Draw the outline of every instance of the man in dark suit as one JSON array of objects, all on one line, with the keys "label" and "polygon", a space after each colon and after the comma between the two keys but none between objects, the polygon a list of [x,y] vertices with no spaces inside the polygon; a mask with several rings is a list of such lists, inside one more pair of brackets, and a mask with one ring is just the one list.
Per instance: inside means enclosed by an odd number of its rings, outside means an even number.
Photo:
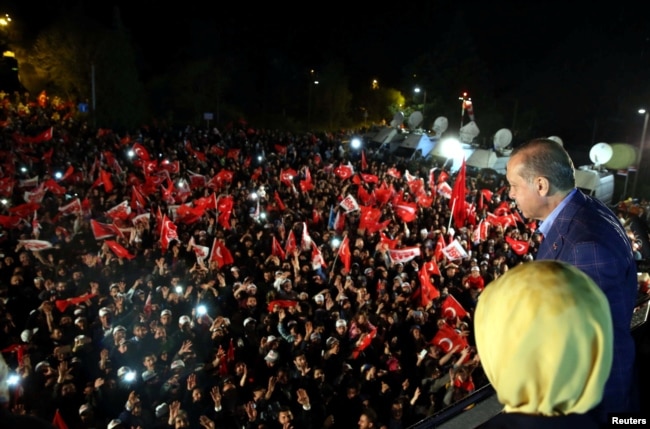
[{"label": "man in dark suit", "polygon": [[630,242],[621,223],[613,212],[602,202],[585,194],[576,188],[574,165],[568,153],[558,142],[546,139],[535,139],[513,150],[507,166],[507,177],[510,187],[509,194],[525,218],[542,221],[538,231],[544,236],[535,260],[558,260],[570,263],[585,272],[604,292],[610,305],[614,329],[614,356],[612,369],[605,388],[604,397],[599,410],[602,419],[610,412],[629,412],[638,410],[638,391],[635,380],[635,348],[630,325],[637,294],[637,269]]}]

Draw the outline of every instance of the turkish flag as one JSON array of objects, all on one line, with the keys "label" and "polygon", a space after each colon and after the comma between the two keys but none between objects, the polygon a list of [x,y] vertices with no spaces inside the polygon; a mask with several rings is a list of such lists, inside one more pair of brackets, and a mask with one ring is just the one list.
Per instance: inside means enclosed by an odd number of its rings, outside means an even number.
[{"label": "turkish flag", "polygon": [[366,229],[370,224],[378,222],[381,217],[382,213],[380,209],[368,206],[360,205],[359,208],[360,212],[359,223],[359,229]]},{"label": "turkish flag", "polygon": [[455,298],[450,293],[443,302],[442,307],[441,307],[443,315],[449,319],[454,319],[457,317],[461,319],[470,315]]},{"label": "turkish flag", "polygon": [[378,183],[379,181],[379,179],[377,175],[371,174],[360,173],[362,179],[367,183]]},{"label": "turkish flag", "polygon": [[308,166],[305,170],[305,178],[304,180],[300,180],[300,188],[303,193],[305,193],[315,188],[314,187],[312,180],[311,174],[309,169]]},{"label": "turkish flag", "polygon": [[347,179],[353,176],[354,172],[354,170],[350,164],[346,165],[341,165],[337,166],[334,170],[334,174],[338,177],[343,180]]},{"label": "turkish flag", "polygon": [[209,256],[210,248],[206,246],[201,245],[197,245],[195,242],[194,236],[193,235],[190,239],[189,243],[188,243],[191,247],[199,263],[203,263],[204,260]]},{"label": "turkish flag", "polygon": [[434,256],[437,262],[443,259],[444,255],[443,250],[446,246],[445,240],[442,234],[441,233],[438,237],[434,251]]},{"label": "turkish flag", "polygon": [[286,241],[285,248],[285,254],[287,255],[291,255],[297,248],[297,243],[295,237],[295,235],[292,228],[289,233]]},{"label": "turkish flag", "polygon": [[380,232],[380,243],[385,246],[389,249],[394,249],[397,245],[399,240],[397,239],[391,239],[382,232]]},{"label": "turkish flag", "polygon": [[178,239],[177,226],[165,215],[163,215],[162,222],[160,241],[161,241],[161,246],[163,253],[167,250],[170,242]]},{"label": "turkish flag", "polygon": [[61,205],[58,209],[60,215],[79,214],[82,212],[82,208],[81,201],[78,199],[80,198],[76,198],[66,205],[62,206]]},{"label": "turkish flag", "polygon": [[178,160],[171,162],[168,160],[164,160],[160,163],[159,168],[167,171],[171,174],[174,174],[179,173],[180,169],[180,164]]},{"label": "turkish flag", "polygon": [[122,258],[130,260],[136,257],[133,255],[120,244],[116,241],[111,240],[107,240],[103,242],[105,242],[108,247],[118,258]]},{"label": "turkish flag", "polygon": [[397,179],[400,179],[401,177],[401,173],[394,167],[392,167],[387,169],[386,174],[393,177]]},{"label": "turkish flag", "polygon": [[104,189],[106,193],[110,193],[114,190],[114,186],[111,180],[111,173],[103,169],[100,169],[100,177],[104,187]]},{"label": "turkish flag", "polygon": [[215,238],[213,244],[210,257],[210,261],[216,262],[218,267],[220,268],[234,263],[234,259],[231,253],[224,243],[220,241]]},{"label": "turkish flag", "polygon": [[283,260],[287,257],[284,250],[275,236],[273,236],[272,239],[272,249],[271,254],[277,257],[281,260]]},{"label": "turkish flag", "polygon": [[132,148],[135,154],[138,158],[143,160],[148,161],[150,160],[150,156],[149,153],[145,147],[140,143],[135,143]]},{"label": "turkish flag", "polygon": [[[431,281],[430,277],[431,273],[428,268],[429,266],[433,265],[437,268],[437,264],[434,262],[428,262],[422,266],[418,273],[418,277],[420,281],[420,291],[421,305],[425,308],[429,306],[432,301],[440,296],[440,292],[438,290]],[[439,268],[438,273],[439,275]]]},{"label": "turkish flag", "polygon": [[296,307],[298,304],[298,302],[293,300],[273,300],[268,303],[267,308],[268,313],[272,313],[276,307],[279,308],[285,308]]},{"label": "turkish flag", "polygon": [[55,305],[62,314],[70,305],[75,305],[80,304],[89,300],[96,296],[96,294],[87,293],[77,297],[59,300],[55,300]]},{"label": "turkish flag", "polygon": [[68,429],[68,426],[61,415],[58,408],[57,408],[53,419],[52,424],[56,429]]},{"label": "turkish flag", "polygon": [[449,202],[449,206],[452,210],[452,214],[456,227],[460,229],[460,228],[464,227],[467,220],[466,199],[467,190],[466,187],[466,163],[464,158],[460,169],[456,177],[452,191],[451,198]]},{"label": "turkish flag", "polygon": [[377,328],[373,328],[370,332],[360,334],[360,339],[357,343],[357,345],[353,351],[352,350],[351,356],[354,360],[358,357],[361,352],[371,345],[372,341],[376,336]]},{"label": "turkish flag", "polygon": [[285,212],[286,207],[279,194],[277,191],[274,191],[274,199],[277,205],[279,210],[283,212],[284,210]]},{"label": "turkish flag", "polygon": [[407,223],[411,222],[416,219],[417,215],[418,208],[417,203],[413,203],[403,201],[393,207],[397,215],[402,221]]},{"label": "turkish flag", "polygon": [[293,182],[294,178],[299,174],[295,170],[291,168],[286,168],[288,169],[282,169],[280,172],[280,181],[284,184],[289,187],[293,186]]},{"label": "turkish flag", "polygon": [[510,245],[512,249],[516,254],[520,256],[524,255],[528,252],[530,242],[521,240],[516,240],[510,236],[506,236],[505,241]]},{"label": "turkish flag", "polygon": [[345,269],[346,273],[350,273],[351,263],[351,255],[349,245],[349,237],[346,235],[343,239],[340,245],[338,255]]},{"label": "turkish flag", "polygon": [[438,330],[438,331],[432,340],[431,339],[431,344],[434,344],[442,349],[444,353],[447,353],[457,346],[458,346],[459,351],[468,346],[467,339],[459,334],[456,330],[447,324],[443,324]]},{"label": "turkish flag", "polygon": [[131,212],[131,208],[129,205],[129,201],[126,200],[122,202],[109,209],[105,214],[114,220],[119,219],[125,220],[130,216]]},{"label": "turkish flag", "polygon": [[217,200],[218,222],[226,231],[230,228],[230,219],[234,205],[234,201],[232,196],[228,195],[229,196],[222,196]]},{"label": "turkish flag", "polygon": [[111,237],[118,236],[122,236],[122,233],[116,225],[112,224],[108,224],[99,222],[93,219],[90,220],[91,229],[96,240],[102,240]]},{"label": "turkish flag", "polygon": [[313,270],[318,270],[322,268],[327,268],[327,265],[325,261],[321,251],[320,250],[312,240],[311,244],[312,250],[312,262],[311,260]]}]

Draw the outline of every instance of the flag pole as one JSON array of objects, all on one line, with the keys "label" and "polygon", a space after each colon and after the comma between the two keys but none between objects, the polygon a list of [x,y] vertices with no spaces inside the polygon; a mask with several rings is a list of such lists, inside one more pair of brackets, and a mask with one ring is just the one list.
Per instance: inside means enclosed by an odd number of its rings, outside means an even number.
[{"label": "flag pole", "polygon": [[452,204],[452,206],[451,213],[447,230],[448,230],[448,232],[451,227],[452,222],[453,218],[454,211],[457,200],[455,198]]}]

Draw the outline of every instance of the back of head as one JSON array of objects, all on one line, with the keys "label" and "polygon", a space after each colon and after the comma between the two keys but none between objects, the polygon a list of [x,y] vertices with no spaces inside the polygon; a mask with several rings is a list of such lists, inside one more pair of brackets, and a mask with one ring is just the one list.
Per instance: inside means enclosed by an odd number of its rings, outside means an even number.
[{"label": "back of head", "polygon": [[570,156],[563,146],[555,141],[548,139],[541,138],[531,140],[513,150],[510,159],[512,160],[519,156],[523,162],[520,166],[519,175],[531,183],[535,177],[544,176],[549,180],[552,186],[561,191],[572,190],[575,186],[575,168]]},{"label": "back of head", "polygon": [[571,265],[558,261],[533,261],[517,266],[489,285],[481,295],[475,313],[475,333],[477,347],[485,373],[495,389],[499,400],[505,407],[505,411],[548,416],[587,412],[601,402],[604,386],[611,368],[613,352],[613,332],[611,314],[606,296],[587,275]]}]

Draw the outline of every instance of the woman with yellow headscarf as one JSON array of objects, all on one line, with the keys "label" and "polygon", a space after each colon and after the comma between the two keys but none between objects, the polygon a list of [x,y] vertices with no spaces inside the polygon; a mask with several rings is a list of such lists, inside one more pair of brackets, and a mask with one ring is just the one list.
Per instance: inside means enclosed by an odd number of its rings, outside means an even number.
[{"label": "woman with yellow headscarf", "polygon": [[475,314],[475,334],[477,349],[485,373],[496,391],[499,402],[504,405],[504,411],[480,428],[569,428],[573,429],[598,428],[597,420],[588,412],[598,405],[602,398],[604,386],[611,368],[613,352],[613,327],[608,301],[596,284],[580,270],[564,262],[547,260],[529,262],[518,266],[487,286],[479,298]]}]

